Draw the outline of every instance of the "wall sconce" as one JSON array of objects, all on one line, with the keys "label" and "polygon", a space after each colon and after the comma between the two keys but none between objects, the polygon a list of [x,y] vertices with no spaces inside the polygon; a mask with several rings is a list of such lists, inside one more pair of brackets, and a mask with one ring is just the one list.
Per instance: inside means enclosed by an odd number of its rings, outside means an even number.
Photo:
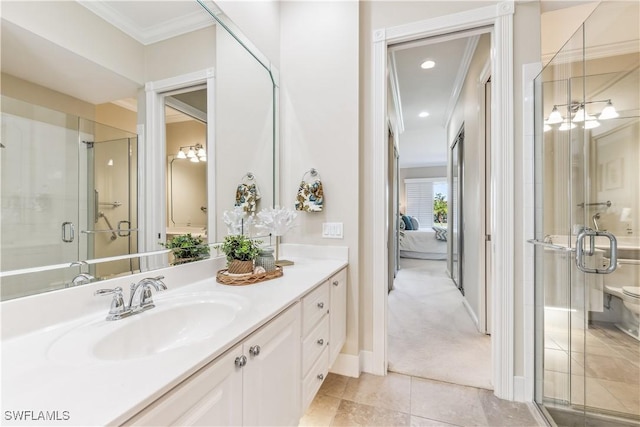
[{"label": "wall sconce", "polygon": [[[575,123],[584,123],[583,129],[592,129],[600,126],[599,120],[606,120],[620,117],[612,103],[611,99],[606,100],[600,100],[584,102],[574,102],[570,104],[560,104],[554,105],[549,117],[544,122],[544,132],[551,130],[551,125],[555,125],[560,124],[557,130],[565,131],[576,127]],[[605,107],[601,111],[597,118],[589,114],[586,110],[586,104],[606,103]],[[557,108],[562,106],[566,106],[569,112],[569,117],[564,118]]]},{"label": "wall sconce", "polygon": [[[181,159],[188,159],[192,162],[196,163],[201,162],[206,162],[207,158],[206,155],[206,151],[202,144],[198,144],[191,146],[181,146],[177,154],[176,158]],[[188,149],[186,153],[185,154],[185,149]]]}]

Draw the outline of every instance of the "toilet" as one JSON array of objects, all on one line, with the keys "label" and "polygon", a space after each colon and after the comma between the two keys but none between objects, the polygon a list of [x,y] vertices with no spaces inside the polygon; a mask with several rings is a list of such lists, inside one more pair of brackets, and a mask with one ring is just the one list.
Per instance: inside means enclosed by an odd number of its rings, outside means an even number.
[{"label": "toilet", "polygon": [[621,299],[623,303],[623,307],[622,320],[615,325],[621,330],[631,336],[640,341],[640,260],[619,259],[617,268],[614,272],[603,277],[604,291],[608,294]]}]

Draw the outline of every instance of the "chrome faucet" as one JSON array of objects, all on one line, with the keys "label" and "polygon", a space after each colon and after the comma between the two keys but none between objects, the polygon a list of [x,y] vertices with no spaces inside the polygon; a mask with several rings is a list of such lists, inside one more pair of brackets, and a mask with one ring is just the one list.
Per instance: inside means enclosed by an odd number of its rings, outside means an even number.
[{"label": "chrome faucet", "polygon": [[90,274],[86,273],[80,273],[72,279],[70,286],[76,286],[89,283],[93,280],[95,280],[95,277]]},{"label": "chrome faucet", "polygon": [[131,284],[130,291],[129,308],[135,311],[142,311],[156,307],[152,299],[151,286],[157,291],[167,290],[167,286],[162,282],[163,276],[158,276],[153,278],[145,278],[136,284]]},{"label": "chrome faucet", "polygon": [[157,291],[166,290],[167,286],[162,282],[163,276],[158,276],[153,278],[145,278],[136,284],[131,284],[129,302],[127,306],[125,303],[122,288],[118,287],[111,289],[102,289],[95,291],[94,295],[113,295],[113,297],[109,313],[105,320],[119,320],[142,312],[155,307],[152,298],[152,286]]}]

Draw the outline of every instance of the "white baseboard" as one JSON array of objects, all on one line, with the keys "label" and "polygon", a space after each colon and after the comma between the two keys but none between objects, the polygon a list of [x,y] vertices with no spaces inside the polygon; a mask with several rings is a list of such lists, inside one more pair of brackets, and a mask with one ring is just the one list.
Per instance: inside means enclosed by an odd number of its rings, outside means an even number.
[{"label": "white baseboard", "polygon": [[373,368],[373,351],[361,351],[359,355],[353,355],[341,353],[339,354],[330,370],[331,373],[357,378],[359,377],[361,372],[374,373]]},{"label": "white baseboard", "polygon": [[[366,351],[362,350],[364,351],[360,351],[360,362],[361,372],[374,373],[374,365],[373,361],[374,359],[374,355],[373,351]],[[385,370],[386,372],[386,367]]]},{"label": "white baseboard", "polygon": [[351,377],[358,378],[360,374],[360,360],[359,356],[340,353],[330,369],[330,372],[341,375]]},{"label": "white baseboard", "polygon": [[467,300],[463,296],[463,304],[470,316],[475,325],[477,330],[481,332],[479,326],[479,322],[478,318],[469,304]]},{"label": "white baseboard", "polygon": [[513,395],[514,401],[521,402],[525,402],[530,401],[527,399],[526,384],[527,384],[525,376],[514,376],[513,379],[514,383],[513,385],[514,397]]}]

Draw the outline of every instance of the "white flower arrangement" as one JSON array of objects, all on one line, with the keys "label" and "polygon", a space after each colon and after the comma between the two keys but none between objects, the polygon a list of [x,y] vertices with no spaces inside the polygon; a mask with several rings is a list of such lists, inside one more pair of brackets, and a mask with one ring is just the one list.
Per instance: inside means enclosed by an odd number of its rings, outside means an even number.
[{"label": "white flower arrangement", "polygon": [[274,208],[264,208],[257,214],[258,220],[256,224],[256,227],[267,231],[274,236],[282,236],[294,226],[294,221],[297,216],[296,212],[290,209],[283,207],[281,208],[277,206]]},{"label": "white flower arrangement", "polygon": [[223,221],[227,227],[227,231],[229,235],[241,235],[244,231],[249,229],[254,220],[253,216],[244,211],[242,207],[237,206],[231,211],[223,211]]}]

